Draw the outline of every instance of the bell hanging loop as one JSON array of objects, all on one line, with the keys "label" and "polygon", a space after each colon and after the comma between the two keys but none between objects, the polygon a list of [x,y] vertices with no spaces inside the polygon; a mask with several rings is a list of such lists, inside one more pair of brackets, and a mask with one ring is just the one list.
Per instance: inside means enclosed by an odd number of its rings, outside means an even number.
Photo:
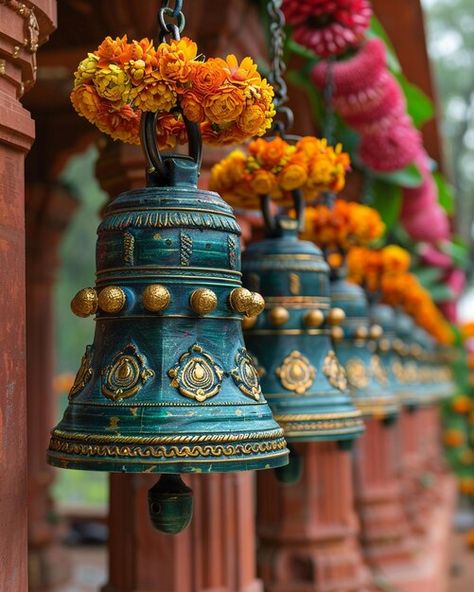
[{"label": "bell hanging loop", "polygon": [[286,230],[294,230],[298,233],[302,231],[304,227],[304,215],[305,209],[303,197],[300,190],[294,190],[290,192],[295,212],[295,218],[280,213],[274,214],[271,207],[272,201],[270,195],[264,195],[260,197],[260,202],[261,210],[265,225],[268,237],[276,237],[282,234]]}]

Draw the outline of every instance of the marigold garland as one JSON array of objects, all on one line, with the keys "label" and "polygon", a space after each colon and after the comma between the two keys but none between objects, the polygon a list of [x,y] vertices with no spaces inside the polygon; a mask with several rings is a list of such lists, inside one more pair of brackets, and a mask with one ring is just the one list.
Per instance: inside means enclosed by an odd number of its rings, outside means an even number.
[{"label": "marigold garland", "polygon": [[402,309],[407,313],[412,316],[416,323],[442,344],[452,344],[453,336],[452,329],[432,299],[429,293],[420,283],[417,277],[408,271],[410,266],[411,258],[407,251],[396,245],[390,245],[378,251],[361,247],[354,247],[349,250],[347,258],[348,276],[349,280],[364,286],[369,292],[380,293],[383,302]]},{"label": "marigold garland", "polygon": [[[303,233],[303,238],[314,241],[320,247],[329,251],[335,250],[343,252],[355,245],[363,246],[371,244],[382,236],[385,230],[385,226],[378,212],[371,207],[355,202],[350,202],[340,199],[336,199],[332,208],[322,204],[306,209],[305,218],[305,229]],[[331,264],[331,257],[328,262]]]},{"label": "marigold garland", "polygon": [[71,100],[76,111],[114,139],[138,145],[141,114],[146,111],[159,112],[157,134],[160,149],[171,149],[186,140],[185,129],[179,106],[187,119],[201,126],[204,141],[211,144],[225,144],[244,141],[250,137],[263,135],[270,126],[275,113],[272,87],[262,78],[250,56],[239,62],[234,55],[228,55],[226,59],[212,58],[205,61],[198,56],[196,43],[188,38],[161,43],[156,49],[149,39],[129,42],[125,37],[113,39],[108,36],[96,50],[83,59],[77,68]]},{"label": "marigold garland", "polygon": [[301,190],[304,198],[309,201],[313,200],[323,191],[340,191],[345,186],[345,176],[350,166],[349,154],[343,152],[340,143],[335,147],[329,146],[326,140],[309,136],[300,139],[295,145],[291,145],[278,136],[271,140],[257,139],[248,144],[248,154],[236,149],[211,169],[210,189],[216,191],[234,207],[258,209],[260,196],[269,195],[273,200],[281,205],[292,205],[291,190]]}]

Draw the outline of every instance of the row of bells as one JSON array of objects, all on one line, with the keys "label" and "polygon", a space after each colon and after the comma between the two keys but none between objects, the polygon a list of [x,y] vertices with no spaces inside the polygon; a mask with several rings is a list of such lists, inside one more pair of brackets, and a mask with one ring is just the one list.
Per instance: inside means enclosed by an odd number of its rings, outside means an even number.
[{"label": "row of bells", "polygon": [[97,315],[94,343],[87,347],[71,391],[63,419],[52,432],[48,456],[50,464],[66,468],[109,471],[173,473],[246,470],[278,467],[288,463],[287,442],[332,440],[349,442],[363,433],[363,416],[395,418],[402,404],[413,408],[451,394],[451,379],[432,340],[405,315],[381,304],[369,305],[362,289],[340,277],[330,282],[329,269],[320,250],[313,243],[298,240],[296,222],[281,217],[275,236],[250,245],[243,254],[241,267],[240,230],[230,207],[217,194],[197,189],[195,163],[185,157],[171,159],[180,183],[125,192],[109,205],[98,231],[96,288],[81,289],[72,302],[73,311],[80,316]]}]

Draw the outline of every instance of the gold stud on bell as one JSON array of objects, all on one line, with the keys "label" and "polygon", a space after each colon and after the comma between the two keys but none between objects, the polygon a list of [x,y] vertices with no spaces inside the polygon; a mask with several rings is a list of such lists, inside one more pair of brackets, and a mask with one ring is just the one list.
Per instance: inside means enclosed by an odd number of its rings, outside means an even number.
[{"label": "gold stud on bell", "polygon": [[343,309],[337,307],[330,309],[328,316],[328,320],[329,324],[334,325],[338,325],[344,321],[346,315]]},{"label": "gold stud on bell", "polygon": [[275,326],[279,326],[284,325],[288,321],[290,316],[288,311],[285,307],[281,306],[276,306],[269,311],[268,318],[270,323]]},{"label": "gold stud on bell", "polygon": [[96,313],[98,304],[98,297],[95,289],[90,287],[82,289],[76,294],[71,302],[71,311],[77,316],[85,318]]},{"label": "gold stud on bell", "polygon": [[324,322],[325,318],[323,312],[320,310],[311,310],[306,314],[304,318],[304,322],[307,327],[313,328],[317,328],[321,326]]},{"label": "gold stud on bell", "polygon": [[243,330],[248,330],[255,326],[257,320],[257,316],[252,316],[250,317],[244,317],[242,320],[242,326]]},{"label": "gold stud on bell", "polygon": [[243,314],[246,314],[246,312],[252,303],[252,292],[245,288],[236,288],[231,291],[229,298],[230,305],[233,311]]},{"label": "gold stud on bell", "polygon": [[376,324],[375,324],[370,327],[369,331],[369,335],[370,339],[375,340],[379,339],[382,337],[383,333],[383,329],[380,325]]},{"label": "gold stud on bell", "polygon": [[161,312],[169,305],[170,299],[170,295],[169,291],[166,287],[159,284],[153,284],[147,286],[144,290],[142,296],[142,300],[144,308],[151,312]]},{"label": "gold stud on bell", "polygon": [[355,331],[355,335],[356,339],[366,339],[369,333],[367,328],[364,326],[359,326]]},{"label": "gold stud on bell", "polygon": [[250,317],[257,316],[262,313],[265,307],[265,300],[261,295],[256,292],[251,292],[252,299],[250,304],[245,314]]},{"label": "gold stud on bell", "polygon": [[124,308],[126,301],[126,295],[122,288],[115,286],[108,286],[101,290],[98,296],[98,307],[103,311],[107,313],[118,313]]},{"label": "gold stud on bell", "polygon": [[212,290],[205,288],[199,288],[193,292],[190,298],[190,304],[193,311],[200,316],[208,314],[216,308],[218,303],[216,294]]},{"label": "gold stud on bell", "polygon": [[331,328],[331,338],[335,341],[339,341],[343,339],[344,337],[344,332],[342,328],[338,326],[335,326]]}]

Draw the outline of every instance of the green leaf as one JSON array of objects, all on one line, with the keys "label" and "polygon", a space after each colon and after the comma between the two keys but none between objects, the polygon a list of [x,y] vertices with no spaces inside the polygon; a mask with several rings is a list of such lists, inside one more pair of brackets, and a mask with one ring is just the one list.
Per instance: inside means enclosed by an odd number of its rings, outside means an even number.
[{"label": "green leaf", "polygon": [[287,36],[286,47],[287,50],[307,60],[314,61],[314,62],[318,61],[316,55],[309,49],[301,45],[294,41],[291,37]]},{"label": "green leaf", "polygon": [[386,47],[387,55],[387,63],[391,71],[395,73],[401,72],[402,69],[393,45],[388,35],[382,25],[380,21],[374,16],[372,16],[368,33],[368,37],[377,37],[381,39],[384,43]]},{"label": "green leaf", "polygon": [[418,87],[407,80],[403,73],[397,73],[396,77],[404,93],[407,103],[407,113],[411,116],[416,127],[420,128],[429,120],[434,116],[434,105],[430,98]]},{"label": "green leaf", "polygon": [[438,284],[429,288],[429,292],[432,298],[436,302],[443,302],[452,300],[454,298],[454,294],[448,286],[444,284]]},{"label": "green leaf", "polygon": [[435,172],[433,175],[437,186],[438,192],[438,201],[445,211],[449,214],[453,214],[454,210],[454,199],[453,190],[452,186],[447,183],[443,176],[440,172]]},{"label": "green leaf", "polygon": [[436,285],[443,275],[443,271],[438,268],[432,267],[423,267],[412,270],[417,277],[424,288],[429,289]]},{"label": "green leaf", "polygon": [[306,91],[308,95],[315,120],[319,122],[323,121],[324,109],[321,96],[318,92],[316,88],[312,83],[308,71],[312,64],[308,64],[303,70],[298,71],[294,70],[288,71],[287,76],[288,82]]},{"label": "green leaf", "polygon": [[459,267],[464,269],[468,269],[470,265],[470,261],[469,250],[468,246],[461,241],[454,241],[452,242],[443,242],[439,247],[441,251],[449,255],[452,259],[455,267]]},{"label": "green leaf", "polygon": [[400,212],[402,200],[401,191],[399,187],[385,182],[376,178],[373,184],[373,199],[370,205],[378,211],[386,227],[386,233],[391,229],[398,220]]},{"label": "green leaf", "polygon": [[422,182],[422,175],[416,164],[411,164],[399,170],[388,173],[383,173],[372,171],[374,177],[385,181],[388,183],[392,183],[401,187],[418,187]]}]

